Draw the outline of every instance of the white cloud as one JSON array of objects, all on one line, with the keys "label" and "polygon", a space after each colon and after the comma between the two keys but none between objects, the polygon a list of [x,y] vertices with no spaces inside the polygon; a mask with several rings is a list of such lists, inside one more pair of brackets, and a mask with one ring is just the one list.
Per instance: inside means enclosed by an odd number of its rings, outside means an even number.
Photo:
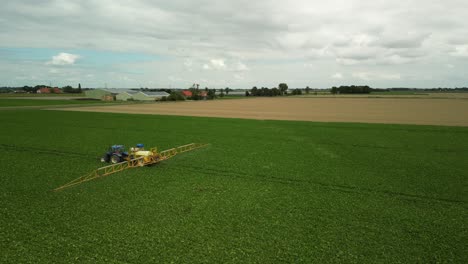
[{"label": "white cloud", "polygon": [[224,61],[225,60],[219,59],[212,59],[210,60],[211,68],[219,70],[226,69],[226,65]]},{"label": "white cloud", "polygon": [[364,72],[356,72],[352,74],[352,76],[358,79],[365,80],[365,81],[380,80],[397,80],[401,79],[401,75],[397,73],[382,73]]},{"label": "white cloud", "polygon": [[[412,85],[417,87],[432,86],[430,81],[424,81],[424,76],[431,76],[442,83],[455,83],[466,86],[468,78],[463,69],[468,68],[468,21],[465,17],[468,12],[468,2],[461,0],[413,0],[409,1],[359,0],[293,0],[286,2],[267,0],[249,1],[245,0],[231,1],[202,0],[198,1],[173,0],[109,1],[40,0],[41,4],[31,0],[5,1],[0,10],[0,49],[9,47],[53,50],[58,52],[46,65],[61,66],[78,64],[58,74],[19,59],[15,61],[0,60],[0,80],[13,76],[39,76],[45,80],[59,78],[73,68],[78,78],[92,73],[95,85],[110,84],[114,76],[110,71],[123,71],[116,73],[122,75],[131,68],[137,67],[142,71],[139,76],[130,75],[137,83],[167,83],[167,76],[180,76],[179,85],[187,85],[182,81],[202,78],[218,83],[234,81],[221,86],[277,85],[277,81],[292,80],[297,87],[311,85],[328,87],[330,79],[330,70],[343,73],[343,78],[339,81],[345,83],[356,81],[352,73],[380,86],[394,85],[396,80],[401,80],[400,85],[405,86],[405,80],[395,74],[365,74],[374,72],[383,73],[404,72],[406,76],[415,76]],[[103,67],[83,53],[87,60],[77,62],[79,55],[60,52],[66,50],[86,50],[94,52],[136,53],[142,55],[160,56],[165,62],[141,63],[137,65],[129,63],[108,63]],[[457,65],[453,70],[439,74],[440,66],[448,64]],[[235,74],[248,71],[256,74],[246,74],[241,81],[231,77]],[[42,59],[41,66],[49,58]]]},{"label": "white cloud", "polygon": [[182,79],[182,78],[175,76],[168,76],[168,78],[171,82],[175,82],[183,80]]},{"label": "white cloud", "polygon": [[333,79],[343,79],[343,74],[341,73],[336,73],[331,76]]},{"label": "white cloud", "polygon": [[184,62],[184,66],[188,67],[186,68],[191,68],[193,64],[193,60],[191,59],[186,59]]},{"label": "white cloud", "polygon": [[242,72],[243,71],[248,71],[249,69],[246,65],[240,62],[234,63],[230,62],[228,66],[227,62],[223,59],[210,59],[208,63],[204,63],[202,67],[205,70],[209,70],[236,71]]},{"label": "white cloud", "polygon": [[49,65],[70,65],[75,64],[76,60],[80,58],[80,56],[78,55],[67,53],[62,52],[57,55],[52,57],[52,60],[47,62],[46,64]]},{"label": "white cloud", "polygon": [[237,80],[244,80],[245,78],[243,74],[234,74],[234,78]]},{"label": "white cloud", "polygon": [[250,69],[243,63],[242,62],[238,62],[235,67],[235,70],[238,71],[249,71]]},{"label": "white cloud", "polygon": [[468,57],[468,44],[464,45],[457,45],[454,47],[454,51],[451,52],[451,55],[457,57]]},{"label": "white cloud", "polygon": [[359,63],[359,60],[344,58],[336,58],[336,62],[339,64],[344,65],[355,65]]},{"label": "white cloud", "polygon": [[371,76],[370,76],[371,74],[367,72],[360,72],[356,73],[353,73],[352,76],[359,79],[367,81],[371,80]]}]

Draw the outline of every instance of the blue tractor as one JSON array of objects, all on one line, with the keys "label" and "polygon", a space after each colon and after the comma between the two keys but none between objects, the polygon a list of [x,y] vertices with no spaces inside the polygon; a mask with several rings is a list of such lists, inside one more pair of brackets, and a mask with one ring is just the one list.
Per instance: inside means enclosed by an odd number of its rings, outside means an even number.
[{"label": "blue tractor", "polygon": [[114,164],[122,162],[129,159],[129,155],[124,146],[122,145],[114,145],[110,147],[109,148],[109,149],[104,155],[101,159],[101,162],[105,162]]}]

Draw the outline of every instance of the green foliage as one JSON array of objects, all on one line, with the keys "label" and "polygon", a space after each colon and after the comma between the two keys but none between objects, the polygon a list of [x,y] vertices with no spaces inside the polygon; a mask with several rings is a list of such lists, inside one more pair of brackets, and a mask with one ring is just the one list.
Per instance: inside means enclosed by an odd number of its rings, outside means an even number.
[{"label": "green foliage", "polygon": [[302,95],[302,90],[300,89],[294,89],[292,93],[292,95]]},{"label": "green foliage", "polygon": [[68,85],[69,86],[66,86],[62,87],[62,91],[65,93],[72,93],[74,92],[74,88]]},{"label": "green foliage", "polygon": [[[233,119],[24,110],[1,115],[0,144],[2,152],[0,186],[0,262],[7,263],[171,263],[272,263],[276,262],[299,263],[382,263],[428,263],[443,262],[466,263],[466,230],[467,208],[466,184],[468,167],[468,128],[397,125],[347,124]],[[98,159],[110,144],[131,146],[141,142],[162,150],[192,142],[209,142],[209,147],[177,156],[156,166],[134,169],[86,183],[61,192],[49,191],[102,165]]]},{"label": "green foliage", "polygon": [[171,91],[170,95],[167,98],[168,101],[184,101],[185,99],[185,98],[182,94],[181,92],[177,91]]},{"label": "green foliage", "polygon": [[286,94],[288,89],[288,85],[285,83],[280,83],[278,86],[281,96],[282,95]]},{"label": "green foliage", "polygon": [[278,88],[274,88],[270,89],[266,87],[263,87],[259,89],[255,86],[251,89],[251,91],[249,95],[256,96],[278,96],[282,94]]},{"label": "green foliage", "polygon": [[202,97],[199,89],[197,85],[197,88],[190,88],[189,90],[191,91],[192,95],[190,98],[192,100],[199,100],[203,99]]},{"label": "green foliage", "polygon": [[[81,86],[79,83],[79,87],[76,89],[69,85],[67,86],[62,87],[62,88],[63,93],[82,93]],[[52,89],[51,90],[52,92]]]},{"label": "green foliage", "polygon": [[[36,87],[24,86],[23,85],[22,90],[25,92],[32,93],[36,93],[37,89],[38,91],[37,85]],[[46,87],[45,85],[44,87]]]},{"label": "green foliage", "polygon": [[338,94],[336,93],[343,94],[367,94],[371,92],[371,88],[368,86],[357,86],[353,85],[349,86],[331,87],[331,93],[334,94]]},{"label": "green foliage", "polygon": [[216,89],[208,89],[207,94],[207,99],[211,100],[216,98]]}]

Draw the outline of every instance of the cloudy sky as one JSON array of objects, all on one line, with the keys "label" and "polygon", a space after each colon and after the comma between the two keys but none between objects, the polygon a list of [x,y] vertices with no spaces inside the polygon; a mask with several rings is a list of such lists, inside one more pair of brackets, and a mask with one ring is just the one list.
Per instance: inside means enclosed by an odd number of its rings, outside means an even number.
[{"label": "cloudy sky", "polygon": [[291,87],[329,87],[334,85],[365,84],[375,87],[454,87],[468,86],[468,0],[292,0],[286,1],[264,0],[169,0],[83,0],[79,1],[19,0],[2,2],[0,10],[0,86],[16,86],[52,83],[57,86],[71,85],[75,87],[80,83],[85,87],[123,87],[188,87],[194,83],[210,87],[250,88],[254,85],[272,87],[283,81]]}]

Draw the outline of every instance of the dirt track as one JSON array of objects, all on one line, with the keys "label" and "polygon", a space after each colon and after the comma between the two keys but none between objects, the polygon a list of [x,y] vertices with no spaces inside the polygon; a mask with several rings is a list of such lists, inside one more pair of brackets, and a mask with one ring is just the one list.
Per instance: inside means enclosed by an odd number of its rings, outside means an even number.
[{"label": "dirt track", "polygon": [[68,111],[82,111],[171,115],[221,117],[256,119],[316,121],[331,122],[391,123],[396,124],[446,125],[453,126],[468,126],[468,100],[464,99],[409,99],[359,98],[255,98],[251,99],[225,100],[186,102],[171,102],[148,104],[80,107],[61,109]]}]

